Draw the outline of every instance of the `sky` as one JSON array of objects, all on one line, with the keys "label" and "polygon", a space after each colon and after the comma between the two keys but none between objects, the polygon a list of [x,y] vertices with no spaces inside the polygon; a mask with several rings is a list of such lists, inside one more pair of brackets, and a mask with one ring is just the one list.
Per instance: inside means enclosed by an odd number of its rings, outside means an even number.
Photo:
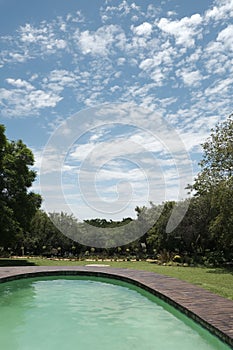
[{"label": "sky", "polygon": [[0,123],[6,125],[6,134],[9,140],[22,139],[32,150],[35,156],[35,169],[38,175],[32,189],[42,194],[44,209],[50,212],[63,211],[74,214],[79,220],[100,217],[116,220],[126,217],[135,217],[135,207],[172,200],[180,200],[187,197],[186,185],[191,182],[199,170],[198,163],[202,156],[201,144],[206,140],[216,123],[225,120],[232,111],[233,79],[233,0],[198,0],[194,1],[180,0],[161,1],[143,0],[127,1],[101,0],[43,0],[36,2],[28,0],[0,0]]}]

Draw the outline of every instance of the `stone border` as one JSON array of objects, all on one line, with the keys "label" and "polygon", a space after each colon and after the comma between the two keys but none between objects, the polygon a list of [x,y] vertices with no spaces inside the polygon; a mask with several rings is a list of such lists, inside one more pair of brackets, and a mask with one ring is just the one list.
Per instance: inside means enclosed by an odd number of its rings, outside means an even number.
[{"label": "stone border", "polygon": [[224,298],[207,291],[201,288],[178,279],[150,272],[120,268],[104,267],[96,266],[78,266],[74,267],[68,266],[41,266],[36,267],[32,266],[20,267],[0,267],[0,283],[22,278],[53,275],[83,275],[90,276],[105,277],[122,280],[138,286],[146,290],[162,299],[196,321],[227,344],[233,347],[233,301]]}]

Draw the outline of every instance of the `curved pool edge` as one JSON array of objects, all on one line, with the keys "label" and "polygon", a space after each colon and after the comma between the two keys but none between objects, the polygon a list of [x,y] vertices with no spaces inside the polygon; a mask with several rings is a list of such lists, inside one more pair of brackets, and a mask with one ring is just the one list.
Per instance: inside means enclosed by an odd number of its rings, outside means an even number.
[{"label": "curved pool edge", "polygon": [[227,344],[233,348],[233,301],[224,298],[207,291],[201,288],[183,281],[170,277],[146,271],[120,268],[89,266],[78,266],[74,267],[66,266],[27,266],[25,267],[0,267],[0,283],[22,278],[45,276],[68,275],[81,275],[103,277],[118,279],[135,285],[144,289],[170,304],[200,324]]}]

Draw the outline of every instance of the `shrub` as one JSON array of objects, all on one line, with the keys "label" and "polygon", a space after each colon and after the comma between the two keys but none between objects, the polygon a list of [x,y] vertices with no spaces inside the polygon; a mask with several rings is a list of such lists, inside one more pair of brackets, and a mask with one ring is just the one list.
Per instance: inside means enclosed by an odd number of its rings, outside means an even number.
[{"label": "shrub", "polygon": [[176,254],[173,258],[173,261],[176,262],[181,263],[182,258],[181,257],[181,256],[177,254],[177,256]]}]

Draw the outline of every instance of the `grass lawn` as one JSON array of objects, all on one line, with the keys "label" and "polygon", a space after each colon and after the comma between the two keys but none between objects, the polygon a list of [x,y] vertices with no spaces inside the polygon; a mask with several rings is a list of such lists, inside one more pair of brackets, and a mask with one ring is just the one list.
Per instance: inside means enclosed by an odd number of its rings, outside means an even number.
[{"label": "grass lawn", "polygon": [[233,300],[233,270],[221,268],[192,267],[168,266],[162,266],[144,261],[131,262],[125,261],[126,262],[101,261],[97,262],[77,261],[73,261],[53,260],[38,258],[32,258],[26,259],[0,259],[0,266],[30,266],[28,265],[37,266],[62,266],[66,265],[71,266],[80,266],[90,264],[105,264],[114,267],[125,268],[149,271],[177,278],[199,286],[212,292],[220,295],[226,298]]}]

